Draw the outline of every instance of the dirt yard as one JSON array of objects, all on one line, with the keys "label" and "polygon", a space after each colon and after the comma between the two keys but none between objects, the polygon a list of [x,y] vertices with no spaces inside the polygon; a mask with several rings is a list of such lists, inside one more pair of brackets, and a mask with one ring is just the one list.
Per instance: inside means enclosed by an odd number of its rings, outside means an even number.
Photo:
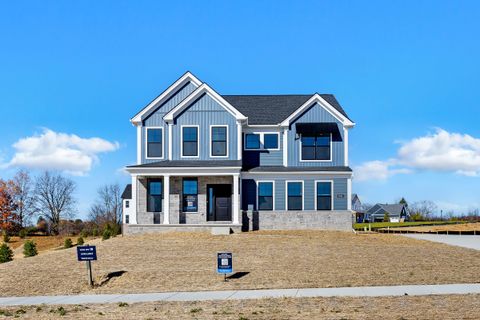
[{"label": "dirt yard", "polygon": [[397,228],[394,230],[405,230],[419,232],[432,232],[432,233],[444,231],[477,231],[479,235],[480,233],[480,223],[467,223],[463,224],[440,225],[436,226],[427,226],[405,227]]},{"label": "dirt yard", "polygon": [[277,319],[424,319],[478,319],[478,311],[480,307],[480,295],[441,295],[416,297],[412,296],[380,298],[288,298],[253,300],[202,302],[167,302],[128,304],[119,304],[63,306],[36,306],[0,308],[0,320],[2,312],[7,317],[17,317],[21,319],[164,319],[172,320],[189,319],[229,319],[240,320]]},{"label": "dirt yard", "polygon": [[[343,232],[299,231],[264,231],[226,236],[214,236],[202,233],[173,233],[120,237],[97,243],[98,261],[92,263],[96,283],[103,276],[111,272],[124,273],[94,289],[87,287],[85,263],[76,261],[76,249],[55,250],[30,258],[16,260],[0,265],[0,296],[46,295],[88,293],[121,293],[208,290],[313,287],[330,287],[380,285],[462,283],[477,282],[480,271],[480,252],[473,250],[386,234],[360,235]],[[235,272],[243,272],[244,276],[224,283],[222,277],[215,272],[217,251],[233,251]]]}]

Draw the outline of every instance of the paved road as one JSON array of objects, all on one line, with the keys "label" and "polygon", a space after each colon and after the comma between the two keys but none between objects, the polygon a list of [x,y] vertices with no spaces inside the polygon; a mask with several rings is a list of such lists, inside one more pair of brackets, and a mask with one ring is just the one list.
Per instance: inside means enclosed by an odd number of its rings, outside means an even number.
[{"label": "paved road", "polygon": [[11,297],[0,298],[0,306],[32,305],[49,304],[89,304],[126,302],[130,303],[141,302],[172,301],[229,300],[253,299],[268,298],[291,297],[359,297],[370,296],[374,297],[385,296],[421,295],[444,294],[480,294],[480,284],[448,284],[446,285],[417,285],[395,286],[361,287],[323,288],[285,289],[251,290],[221,291],[174,292],[135,294],[107,294],[87,295],[53,296]]},{"label": "paved road", "polygon": [[446,244],[468,248],[478,250],[480,250],[480,235],[453,235],[421,234],[402,234],[402,236],[423,240],[445,243]]}]

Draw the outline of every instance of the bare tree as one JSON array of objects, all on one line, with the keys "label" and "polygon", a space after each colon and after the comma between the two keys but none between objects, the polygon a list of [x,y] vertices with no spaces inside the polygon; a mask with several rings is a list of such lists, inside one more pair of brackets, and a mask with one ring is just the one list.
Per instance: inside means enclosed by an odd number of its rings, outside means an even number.
[{"label": "bare tree", "polygon": [[420,201],[413,203],[410,207],[410,212],[411,216],[415,216],[418,220],[427,220],[431,218],[433,214],[437,211],[437,206],[434,202],[427,200],[422,200],[424,201]]},{"label": "bare tree", "polygon": [[73,194],[76,188],[76,184],[72,180],[65,177],[58,173],[53,173],[46,170],[44,173],[37,177],[35,185],[35,206],[38,212],[42,214],[48,221],[50,225],[50,233],[58,234],[60,220],[73,216],[75,212],[75,206],[76,202]]},{"label": "bare tree", "polygon": [[17,217],[19,223],[22,228],[26,226],[30,221],[35,211],[34,204],[33,191],[33,187],[31,178],[29,172],[25,170],[19,170],[13,178],[14,192],[13,190],[12,198],[16,205],[15,213]]},{"label": "bare tree", "polygon": [[115,184],[105,185],[99,188],[97,192],[97,198],[94,204],[91,206],[89,216],[90,220],[93,221],[99,225],[102,225],[108,223],[120,224],[122,215],[122,208],[121,189],[118,183]]}]

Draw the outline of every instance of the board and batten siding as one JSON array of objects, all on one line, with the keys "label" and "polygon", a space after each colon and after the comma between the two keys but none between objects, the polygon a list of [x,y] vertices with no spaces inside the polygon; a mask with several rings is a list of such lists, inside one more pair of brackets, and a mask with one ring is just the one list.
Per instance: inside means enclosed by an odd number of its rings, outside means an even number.
[{"label": "board and batten siding", "polygon": [[145,141],[146,139],[146,127],[163,127],[163,150],[164,160],[168,158],[168,149],[167,145],[168,141],[168,132],[167,123],[163,120],[163,116],[175,107],[184,99],[194,91],[198,87],[190,82],[181,88],[162,104],[155,109],[144,121],[143,119],[141,134],[142,132],[141,141],[141,162],[142,164],[154,162],[159,161],[158,159],[146,159]]},{"label": "board and batten siding", "polygon": [[[288,132],[288,166],[296,167],[297,166],[344,166],[344,155],[343,128],[342,123],[321,106],[318,104],[314,104],[291,123],[290,129]],[[342,140],[343,141],[332,141],[332,161],[316,161],[308,162],[300,161],[300,154],[301,140],[296,138],[296,123],[320,123],[323,122],[333,122],[337,123]]]},{"label": "board and batten siding", "polygon": [[[279,150],[243,150],[243,161],[246,166],[283,166],[283,135],[280,131],[279,136]],[[263,132],[268,133],[279,133],[269,130],[263,130]],[[260,132],[259,130],[255,131],[250,130],[250,132]],[[242,142],[242,149],[244,148],[243,141]],[[243,134],[243,140],[245,135]]]},{"label": "board and batten siding", "polygon": [[[172,131],[172,160],[237,160],[237,127],[235,117],[227,111],[208,94],[204,94],[189,106],[179,115],[175,119]],[[228,125],[228,139],[227,143],[228,153],[228,157],[210,157],[210,125]],[[199,157],[181,157],[181,127],[188,125],[199,126]]]},{"label": "board and batten siding", "polygon": [[275,192],[274,196],[275,200],[275,211],[279,211],[286,210],[286,193],[286,180],[300,180],[304,182],[304,210],[315,210],[315,180],[333,180],[333,210],[347,210],[347,178],[343,178],[313,175],[306,176],[304,175],[293,176],[288,178],[284,177],[278,178],[271,175],[256,175],[254,179],[242,179],[242,210],[247,210],[249,204],[253,205],[255,210],[257,209],[256,204],[257,193],[256,186],[256,181],[262,180],[265,181],[275,181]]}]

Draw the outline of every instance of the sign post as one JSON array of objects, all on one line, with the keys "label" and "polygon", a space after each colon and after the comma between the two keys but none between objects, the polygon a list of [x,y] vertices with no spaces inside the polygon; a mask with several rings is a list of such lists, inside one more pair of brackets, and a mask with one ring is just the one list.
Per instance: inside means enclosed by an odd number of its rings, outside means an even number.
[{"label": "sign post", "polygon": [[86,261],[87,270],[88,282],[91,287],[93,287],[93,276],[91,264],[91,261],[97,261],[96,248],[95,246],[84,245],[86,246],[77,246],[77,257],[78,261]]},{"label": "sign post", "polygon": [[228,273],[232,273],[233,272],[233,268],[232,253],[228,252],[221,252],[217,253],[217,273],[224,274],[224,280],[226,283],[227,279],[226,278]]}]

